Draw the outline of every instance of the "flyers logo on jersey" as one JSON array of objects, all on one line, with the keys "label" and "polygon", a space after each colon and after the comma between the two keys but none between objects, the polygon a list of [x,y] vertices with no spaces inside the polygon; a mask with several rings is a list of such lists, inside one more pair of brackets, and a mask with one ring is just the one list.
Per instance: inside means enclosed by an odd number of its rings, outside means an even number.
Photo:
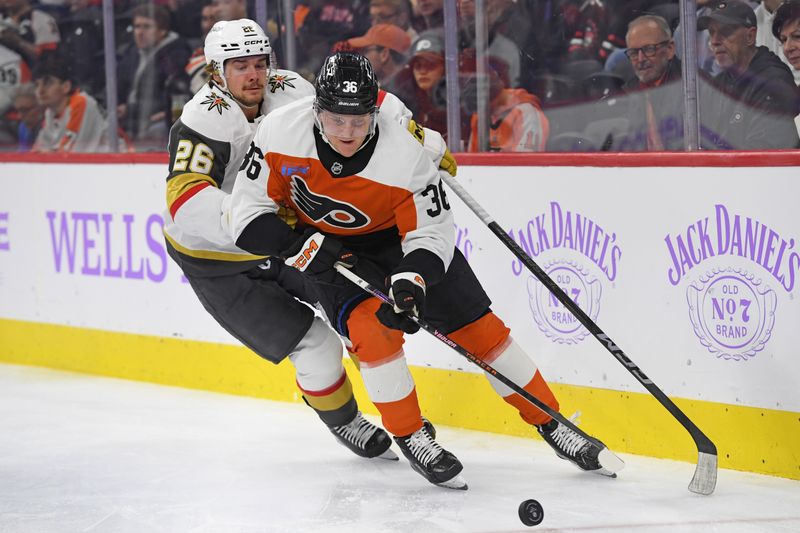
[{"label": "flyers logo on jersey", "polygon": [[293,175],[291,181],[291,199],[298,208],[312,220],[316,222],[322,221],[336,228],[349,229],[354,229],[366,226],[372,221],[367,215],[352,205],[323,195],[317,194],[310,190],[306,182],[299,175]]}]

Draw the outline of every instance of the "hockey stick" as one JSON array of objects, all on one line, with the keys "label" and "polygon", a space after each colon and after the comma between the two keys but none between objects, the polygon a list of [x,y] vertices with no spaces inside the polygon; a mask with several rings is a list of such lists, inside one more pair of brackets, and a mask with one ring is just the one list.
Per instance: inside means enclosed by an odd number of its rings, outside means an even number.
[{"label": "hockey stick", "polygon": [[[598,461],[604,471],[603,474],[616,478],[616,472],[623,468],[624,463],[600,441],[587,434],[559,413],[502,374],[485,362],[420,318],[409,314],[408,317],[423,329],[510,388],[537,408],[571,429],[592,444],[598,451]],[[394,305],[393,301],[376,287],[360,277],[342,264],[336,263],[335,268],[342,275],[368,293],[376,297],[387,304]]]},{"label": "hockey stick", "polygon": [[490,216],[455,179],[445,172],[439,172],[443,180],[535,276],[626,369],[653,395],[688,432],[694,441],[698,451],[698,460],[696,469],[688,488],[691,492],[708,495],[714,491],[717,477],[717,450],[714,444],[674,403],[671,399],[654,384],[642,371],[597,325],[533,260]]}]

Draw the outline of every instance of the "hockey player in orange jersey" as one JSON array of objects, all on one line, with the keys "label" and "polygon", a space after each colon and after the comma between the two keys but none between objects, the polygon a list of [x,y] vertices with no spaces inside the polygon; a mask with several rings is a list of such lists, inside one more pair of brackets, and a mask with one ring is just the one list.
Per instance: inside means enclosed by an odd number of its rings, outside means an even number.
[{"label": "hockey player in orange jersey", "polygon": [[[316,82],[316,95],[274,111],[259,126],[232,192],[230,229],[237,246],[252,253],[279,256],[312,279],[325,312],[356,358],[369,396],[381,413],[382,421],[414,469],[432,483],[451,488],[466,488],[459,459],[439,445],[422,419],[413,381],[403,353],[403,334],[418,329],[405,313],[415,313],[557,411],[559,404],[531,358],[519,347],[502,321],[490,310],[490,301],[462,254],[454,246],[454,222],[438,170],[419,144],[397,122],[377,112],[378,85],[370,64],[360,55],[343,51],[326,58]],[[490,377],[493,388],[529,422],[559,454],[585,470],[606,474],[586,439],[532,406],[507,387]],[[387,278],[389,291],[397,306],[393,308],[368,295],[333,270],[336,263],[344,264],[375,285],[382,285]],[[293,230],[276,215],[282,206],[297,210],[298,230]]]}]

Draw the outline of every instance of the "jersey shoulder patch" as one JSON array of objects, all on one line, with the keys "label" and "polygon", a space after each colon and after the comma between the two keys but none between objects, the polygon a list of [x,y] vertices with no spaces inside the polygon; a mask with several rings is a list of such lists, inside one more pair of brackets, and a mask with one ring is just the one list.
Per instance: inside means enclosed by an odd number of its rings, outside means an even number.
[{"label": "jersey shoulder patch", "polygon": [[212,111],[216,110],[221,116],[225,110],[229,110],[231,107],[230,103],[221,95],[212,90],[200,104],[202,106],[207,106],[205,111]]},{"label": "jersey shoulder patch", "polygon": [[270,93],[275,93],[281,91],[298,92],[300,97],[314,94],[314,88],[310,83],[296,72],[282,69],[276,69],[270,72],[268,83]]},{"label": "jersey shoulder patch", "polygon": [[268,82],[262,112],[265,115],[279,108],[303,98],[314,95],[315,91],[313,85],[296,73],[292,71],[278,69],[271,72]]},{"label": "jersey shoulder patch", "polygon": [[184,107],[181,116],[182,122],[192,129],[206,137],[219,140],[225,140],[235,138],[244,134],[248,128],[247,121],[239,106],[217,87],[213,87],[208,84],[204,85]]}]

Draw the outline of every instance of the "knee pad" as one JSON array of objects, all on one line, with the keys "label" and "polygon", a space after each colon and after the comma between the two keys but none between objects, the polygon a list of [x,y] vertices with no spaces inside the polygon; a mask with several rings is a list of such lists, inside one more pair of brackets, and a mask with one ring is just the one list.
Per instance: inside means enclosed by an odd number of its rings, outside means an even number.
[{"label": "knee pad", "polygon": [[290,355],[289,358],[295,367],[297,383],[305,391],[317,391],[329,388],[340,380],[344,372],[342,361],[343,353],[342,342],[336,333],[319,317],[315,317],[309,330]]},{"label": "knee pad", "polygon": [[[493,368],[523,389],[533,378],[537,371],[537,366],[518,344],[509,336],[504,344],[495,352],[493,360],[488,360],[492,357],[484,358]],[[498,394],[504,398],[514,394],[513,390],[489,374],[485,373],[491,385]]]},{"label": "knee pad", "polygon": [[382,361],[388,358],[392,358],[402,351],[403,341],[403,332],[387,328],[380,323],[375,314],[381,303],[377,298],[371,298],[360,303],[353,309],[348,318],[347,325],[349,336],[349,351],[356,356],[362,366]]}]

